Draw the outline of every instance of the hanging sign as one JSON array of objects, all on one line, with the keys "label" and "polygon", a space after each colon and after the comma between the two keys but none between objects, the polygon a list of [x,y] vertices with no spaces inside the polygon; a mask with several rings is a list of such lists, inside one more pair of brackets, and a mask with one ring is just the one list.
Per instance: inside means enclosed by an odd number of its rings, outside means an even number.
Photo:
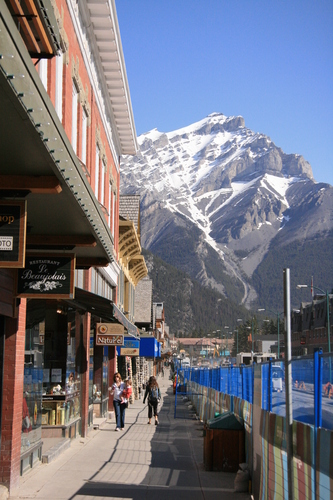
[{"label": "hanging sign", "polygon": [[74,298],[74,284],[75,254],[31,254],[26,256],[25,268],[18,270],[17,287],[17,296],[21,297],[40,298]]},{"label": "hanging sign", "polygon": [[140,341],[132,337],[125,337],[123,347],[117,347],[117,355],[120,356],[131,356],[129,357],[135,356],[139,356]]},{"label": "hanging sign", "polygon": [[124,342],[124,326],[120,324],[116,323],[96,323],[96,345],[109,346],[122,346]]},{"label": "hanging sign", "polygon": [[26,222],[27,218],[26,201],[21,201],[15,202],[0,200],[0,268],[23,268],[25,263]]}]

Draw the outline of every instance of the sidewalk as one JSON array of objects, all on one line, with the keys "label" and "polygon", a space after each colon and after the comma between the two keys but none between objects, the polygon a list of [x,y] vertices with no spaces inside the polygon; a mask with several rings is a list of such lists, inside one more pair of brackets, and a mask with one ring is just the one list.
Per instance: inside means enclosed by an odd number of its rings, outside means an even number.
[{"label": "sidewalk", "polygon": [[115,432],[115,421],[107,420],[98,430],[92,430],[87,438],[78,438],[72,442],[70,448],[49,464],[43,464],[21,478],[20,487],[11,492],[10,500],[28,499],[48,500],[52,499],[77,500],[129,499],[138,500],[181,498],[185,500],[250,499],[250,494],[234,492],[234,482],[235,474],[205,471],[203,461],[203,424],[196,420],[188,408],[186,419],[174,418],[174,398],[171,381],[166,370],[166,376],[158,379],[162,395],[162,401],[159,417],[159,426],[147,425],[147,406],[142,403],[142,399],[136,400],[126,411],[126,426],[124,432]]}]

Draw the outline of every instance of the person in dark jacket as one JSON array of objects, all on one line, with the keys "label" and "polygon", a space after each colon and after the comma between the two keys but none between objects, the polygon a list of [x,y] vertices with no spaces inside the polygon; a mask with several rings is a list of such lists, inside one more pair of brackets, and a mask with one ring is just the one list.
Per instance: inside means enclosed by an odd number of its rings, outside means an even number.
[{"label": "person in dark jacket", "polygon": [[158,425],[158,413],[157,409],[159,400],[161,399],[161,395],[159,387],[156,378],[153,376],[151,376],[148,383],[146,387],[145,393],[143,401],[143,405],[148,397],[148,424],[151,424],[152,415],[154,411],[155,425]]}]

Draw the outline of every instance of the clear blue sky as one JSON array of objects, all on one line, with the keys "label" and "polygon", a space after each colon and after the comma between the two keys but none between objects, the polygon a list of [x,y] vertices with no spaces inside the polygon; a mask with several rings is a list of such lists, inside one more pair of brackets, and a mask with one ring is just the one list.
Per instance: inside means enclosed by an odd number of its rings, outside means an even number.
[{"label": "clear blue sky", "polygon": [[163,132],[168,132],[198,121],[213,112],[221,112],[228,116],[243,115],[246,126],[254,131],[266,134],[286,153],[302,154],[312,167],[316,181],[333,183],[333,0],[116,0],[117,11],[137,134],[141,134],[155,128]]}]

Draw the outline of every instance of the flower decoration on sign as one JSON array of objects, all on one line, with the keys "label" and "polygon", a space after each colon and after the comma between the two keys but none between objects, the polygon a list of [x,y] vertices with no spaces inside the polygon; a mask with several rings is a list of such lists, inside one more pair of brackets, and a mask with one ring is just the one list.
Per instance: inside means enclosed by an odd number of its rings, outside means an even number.
[{"label": "flower decoration on sign", "polygon": [[56,281],[35,281],[37,282],[27,283],[26,282],[25,287],[27,287],[30,289],[37,290],[43,292],[49,291],[54,289],[58,287],[63,287],[61,286],[63,285]]}]

